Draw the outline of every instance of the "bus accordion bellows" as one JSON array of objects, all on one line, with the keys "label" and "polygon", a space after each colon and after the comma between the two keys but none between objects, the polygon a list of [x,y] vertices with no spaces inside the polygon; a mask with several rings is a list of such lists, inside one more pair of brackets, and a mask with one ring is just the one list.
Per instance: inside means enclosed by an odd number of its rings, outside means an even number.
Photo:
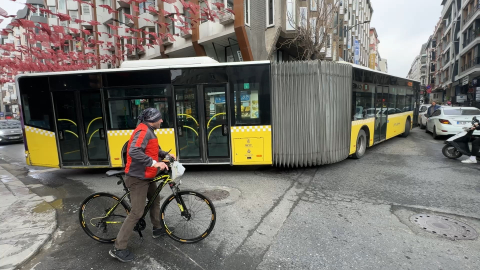
[{"label": "bus accordion bellows", "polygon": [[16,83],[19,90],[26,159],[27,165],[68,168],[124,167],[126,153],[126,144],[138,122],[137,117],[143,109],[150,107],[158,109],[163,115],[162,127],[155,132],[163,149],[172,150],[183,164],[272,165],[286,167],[302,167],[336,163],[348,157],[361,158],[368,147],[399,135],[408,136],[414,122],[420,87],[419,82],[397,77],[348,63],[312,61],[272,63],[265,61],[220,63],[207,57],[162,60],[128,61],[119,69],[27,74],[17,76]]}]

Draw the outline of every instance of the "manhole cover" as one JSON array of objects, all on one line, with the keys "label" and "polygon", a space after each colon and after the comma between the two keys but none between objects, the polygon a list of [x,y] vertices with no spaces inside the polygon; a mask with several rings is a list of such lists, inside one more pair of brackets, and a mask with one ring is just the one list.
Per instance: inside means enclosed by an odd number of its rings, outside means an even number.
[{"label": "manhole cover", "polygon": [[454,219],[448,217],[426,214],[419,214],[410,217],[410,222],[417,224],[421,228],[426,231],[445,237],[449,238],[453,240],[472,240],[478,238],[478,233],[469,225]]},{"label": "manhole cover", "polygon": [[210,190],[207,190],[201,191],[201,193],[211,200],[214,201],[219,201],[225,199],[230,196],[230,193],[228,191],[220,189],[214,189]]}]

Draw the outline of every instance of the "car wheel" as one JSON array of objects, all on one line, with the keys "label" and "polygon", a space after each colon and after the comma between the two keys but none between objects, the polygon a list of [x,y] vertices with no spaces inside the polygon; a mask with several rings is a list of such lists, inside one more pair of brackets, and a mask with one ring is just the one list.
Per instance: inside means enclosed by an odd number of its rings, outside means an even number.
[{"label": "car wheel", "polygon": [[439,137],[436,132],[436,128],[434,125],[432,135],[433,139],[435,139],[435,140],[439,138]]},{"label": "car wheel", "polygon": [[425,126],[425,131],[426,133],[430,133],[428,129],[428,121]]},{"label": "car wheel", "polygon": [[423,125],[422,121],[420,119],[419,124],[421,129],[425,129],[426,127],[427,126]]},{"label": "car wheel", "polygon": [[351,156],[354,157],[352,158],[359,159],[364,156],[367,146],[367,140],[365,131],[363,129],[361,130],[360,130],[357,138],[356,147],[356,152]]}]

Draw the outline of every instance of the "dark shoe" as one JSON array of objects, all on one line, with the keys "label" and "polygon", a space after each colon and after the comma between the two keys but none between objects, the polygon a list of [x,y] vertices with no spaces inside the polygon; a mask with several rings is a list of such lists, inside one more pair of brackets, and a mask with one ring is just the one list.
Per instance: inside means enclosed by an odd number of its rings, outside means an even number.
[{"label": "dark shoe", "polygon": [[135,258],[133,253],[132,253],[127,249],[119,250],[115,248],[114,248],[108,252],[113,257],[117,259],[122,262],[130,262],[134,260]]},{"label": "dark shoe", "polygon": [[[167,233],[163,227],[159,228],[158,229],[154,227],[153,230],[153,237],[154,239],[162,236],[166,235]],[[168,230],[173,231],[174,228],[171,228]]]}]

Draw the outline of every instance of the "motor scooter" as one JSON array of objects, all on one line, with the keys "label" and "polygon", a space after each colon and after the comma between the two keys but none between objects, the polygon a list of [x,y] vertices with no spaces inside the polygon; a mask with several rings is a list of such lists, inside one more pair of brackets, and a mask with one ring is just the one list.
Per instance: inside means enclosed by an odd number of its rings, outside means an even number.
[{"label": "motor scooter", "polygon": [[[464,127],[463,131],[451,137],[445,141],[445,145],[442,150],[443,155],[448,158],[452,159],[456,159],[464,155],[471,156],[471,151],[470,142],[476,138],[473,134],[475,130],[470,129],[476,125],[480,124],[480,120],[478,120],[475,115],[472,119],[472,127]],[[479,159],[477,156],[477,160]]]}]

